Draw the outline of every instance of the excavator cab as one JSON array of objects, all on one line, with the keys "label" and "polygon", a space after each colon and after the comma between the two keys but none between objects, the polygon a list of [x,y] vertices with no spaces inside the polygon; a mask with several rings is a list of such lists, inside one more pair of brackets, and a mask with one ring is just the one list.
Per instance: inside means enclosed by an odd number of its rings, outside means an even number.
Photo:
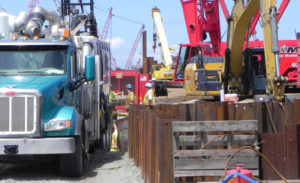
[{"label": "excavator cab", "polygon": [[184,79],[185,91],[187,95],[201,95],[218,96],[220,90],[222,86],[221,79],[221,70],[223,62],[223,57],[212,56],[210,47],[204,43],[203,44],[191,47],[188,59],[188,62],[185,68],[184,75]]},{"label": "excavator cab", "polygon": [[262,48],[246,48],[243,54],[244,70],[244,75],[243,80],[244,90],[243,94],[248,95],[252,93],[253,95],[262,94],[266,94],[267,84],[266,70],[265,57],[264,49]]},{"label": "excavator cab", "polygon": [[180,48],[179,53],[177,59],[177,65],[175,69],[174,76],[175,80],[183,80],[184,78],[184,70],[187,64],[189,59],[189,55],[191,47],[190,45],[181,45]]},{"label": "excavator cab", "polygon": [[[184,71],[187,65],[192,62],[193,59],[195,64],[195,59],[199,60],[201,54],[202,55],[211,55],[211,50],[209,46],[209,44],[203,43],[201,44],[196,45],[188,44],[184,44],[180,45],[180,48],[179,53],[177,59],[177,65],[175,69],[174,76],[175,80],[183,80],[184,78]],[[205,65],[201,66],[204,67],[204,66]]]}]

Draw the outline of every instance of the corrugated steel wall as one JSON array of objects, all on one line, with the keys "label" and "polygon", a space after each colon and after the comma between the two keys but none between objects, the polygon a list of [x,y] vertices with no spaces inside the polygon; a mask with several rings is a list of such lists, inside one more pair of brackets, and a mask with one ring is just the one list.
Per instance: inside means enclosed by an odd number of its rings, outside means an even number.
[{"label": "corrugated steel wall", "polygon": [[[285,177],[289,179],[300,179],[300,136],[300,118],[299,114],[300,100],[294,100],[294,102],[285,104],[271,103],[231,104],[227,103],[200,101],[188,104],[178,104],[172,105],[164,104],[156,105],[151,109],[141,105],[135,105],[130,109],[129,116],[129,157],[134,159],[135,164],[141,168],[143,177],[146,183],[160,183],[173,182],[172,129],[172,121],[198,121],[221,120],[258,120],[258,127],[261,139],[260,141],[263,154],[268,157]],[[268,165],[262,162],[261,165],[261,178],[266,179],[273,180],[278,178]],[[186,181],[215,181],[215,178],[204,177],[200,179],[196,178],[192,179],[186,179]]]}]

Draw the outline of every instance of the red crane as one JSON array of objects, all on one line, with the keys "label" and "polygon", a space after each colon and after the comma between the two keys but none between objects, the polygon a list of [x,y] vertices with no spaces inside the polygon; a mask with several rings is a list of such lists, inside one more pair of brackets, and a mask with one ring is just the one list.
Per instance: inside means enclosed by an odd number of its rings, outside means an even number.
[{"label": "red crane", "polygon": [[101,35],[100,34],[100,39],[105,40],[106,39],[109,27],[109,25],[113,15],[112,12],[112,7],[111,7],[106,21]]},{"label": "red crane", "polygon": [[211,43],[213,50],[212,50],[214,54],[218,54],[220,50],[221,36],[220,22],[219,13],[219,7],[218,0],[181,0],[187,30],[189,38],[190,44],[197,44],[202,43],[207,39],[206,33],[208,33],[210,37]]},{"label": "red crane", "polygon": [[[192,49],[201,46],[199,47],[208,48],[203,50],[203,55],[220,56],[224,56],[224,50],[226,44],[221,43],[221,38],[219,10],[219,2],[225,18],[228,18],[229,14],[224,0],[180,0],[181,2],[187,30],[189,38],[189,44],[182,44],[180,48],[180,54],[183,47]],[[284,76],[289,75],[288,72],[294,72],[295,70],[294,64],[295,62],[293,57],[289,58],[282,58],[283,62],[280,63],[287,65],[281,67],[281,71]],[[177,65],[175,69],[175,73],[174,78],[175,81],[183,81],[182,75],[179,74],[183,68],[178,68],[178,65],[185,65],[189,63],[189,59],[194,54],[191,50],[186,60],[177,60]],[[259,19],[260,15],[259,10],[253,19],[251,23],[250,30],[250,35],[255,34],[255,27]],[[283,14],[290,0],[283,0],[279,9],[278,22]],[[294,41],[280,41],[280,45],[288,47],[294,47]],[[207,32],[209,36],[211,43],[204,43]],[[249,45],[257,45],[261,43],[258,41],[254,41]],[[290,82],[291,81],[295,80],[295,77],[289,77]],[[184,63],[178,63],[178,61],[182,61]],[[178,78],[177,74],[180,76]]]},{"label": "red crane", "polygon": [[116,60],[113,56],[111,60],[112,62],[111,63],[114,70],[117,70],[118,67],[116,63]]},{"label": "red crane", "polygon": [[[101,41],[102,40],[106,40],[108,31],[109,29],[109,25],[111,21],[113,15],[112,12],[112,8],[113,10],[112,6],[109,11],[109,13],[104,26],[102,33],[100,36]],[[113,56],[112,59],[112,63],[111,61],[113,69],[116,70],[118,68],[117,65],[116,60]]]},{"label": "red crane", "polygon": [[28,0],[28,14],[32,14],[31,13],[34,7],[39,6],[39,0]]},{"label": "red crane", "polygon": [[137,36],[132,48],[128,59],[126,63],[125,69],[128,70],[129,70],[129,68],[131,64],[133,57],[137,48],[137,47],[142,35],[142,33],[145,27],[145,25],[143,24],[140,29]]}]

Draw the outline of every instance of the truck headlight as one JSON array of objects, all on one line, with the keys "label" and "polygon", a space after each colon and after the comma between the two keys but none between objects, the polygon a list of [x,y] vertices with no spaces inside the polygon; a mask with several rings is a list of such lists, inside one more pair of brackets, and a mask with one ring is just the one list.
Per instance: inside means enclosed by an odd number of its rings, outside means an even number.
[{"label": "truck headlight", "polygon": [[54,120],[50,120],[49,122],[44,124],[44,130],[47,131],[54,131],[63,130],[71,127],[71,122],[70,120],[56,119],[52,119]]}]

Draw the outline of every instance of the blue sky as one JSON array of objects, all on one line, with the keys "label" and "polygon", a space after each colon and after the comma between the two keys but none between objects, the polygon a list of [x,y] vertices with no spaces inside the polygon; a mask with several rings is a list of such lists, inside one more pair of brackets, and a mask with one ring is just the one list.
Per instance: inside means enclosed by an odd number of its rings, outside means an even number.
[{"label": "blue sky", "polygon": [[[111,41],[112,53],[116,60],[119,67],[124,67],[128,58],[134,42],[142,23],[144,23],[147,34],[148,56],[154,56],[156,60],[161,60],[159,47],[154,54],[152,47],[153,21],[151,15],[152,8],[156,6],[161,10],[161,14],[163,18],[163,22],[169,43],[170,46],[177,48],[179,43],[188,43],[188,38],[181,6],[180,0],[95,0],[95,12],[98,23],[98,27],[101,33],[102,32],[108,13],[110,7],[113,7],[113,16],[110,29],[107,36]],[[291,0],[289,5],[279,24],[279,39],[295,39],[295,31],[300,31],[300,20],[296,17],[300,17],[299,6],[300,8],[300,0]],[[27,0],[0,0],[0,6],[5,9],[10,14],[16,15],[21,11],[27,11]],[[53,0],[40,0],[40,6],[51,9],[55,9],[55,5]],[[136,65],[137,60],[142,57],[141,40],[139,46],[132,61],[132,65]],[[227,26],[222,12],[220,12],[221,18],[221,29],[222,35],[226,30]],[[230,12],[233,1],[231,0],[226,0]],[[257,28],[258,33],[257,37],[261,39],[261,32],[259,28]],[[177,50],[172,51],[172,55],[177,55]],[[282,0],[277,0],[278,4],[280,4]],[[224,36],[224,42],[226,37]]]}]

